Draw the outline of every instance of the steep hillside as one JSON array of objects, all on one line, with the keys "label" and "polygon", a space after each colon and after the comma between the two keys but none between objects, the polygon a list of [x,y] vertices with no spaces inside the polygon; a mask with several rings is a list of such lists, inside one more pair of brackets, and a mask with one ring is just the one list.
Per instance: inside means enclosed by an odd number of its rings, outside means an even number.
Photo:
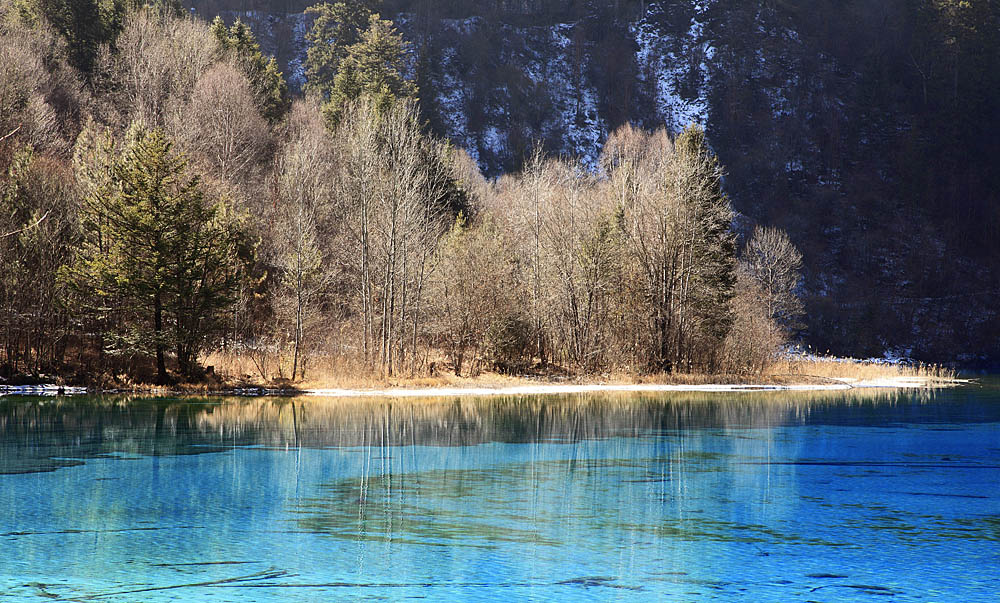
[{"label": "steep hillside", "polygon": [[[618,1],[574,0],[474,1],[392,0],[384,3],[383,13],[394,20],[414,46],[413,67],[420,86],[423,110],[433,129],[467,149],[488,175],[517,169],[534,140],[542,140],[549,153],[576,156],[593,169],[607,133],[625,122],[679,129],[693,120],[707,126],[710,141],[728,170],[727,189],[739,211],[751,221],[784,227],[804,253],[807,271],[803,292],[810,319],[805,339],[820,350],[869,356],[894,351],[922,358],[983,362],[1000,358],[1000,322],[994,301],[1000,293],[1000,212],[996,198],[1000,177],[992,159],[1000,149],[1000,109],[995,93],[1000,81],[997,8],[987,1],[910,3],[903,0],[740,2],[733,0]],[[304,33],[310,25],[302,1],[194,1],[201,16],[241,17],[255,28],[266,49],[281,60],[293,86],[303,84]]]}]

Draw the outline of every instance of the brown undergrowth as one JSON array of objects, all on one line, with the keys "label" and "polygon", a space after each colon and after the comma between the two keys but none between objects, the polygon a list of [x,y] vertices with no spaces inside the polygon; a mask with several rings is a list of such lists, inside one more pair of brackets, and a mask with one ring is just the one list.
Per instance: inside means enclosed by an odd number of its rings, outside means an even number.
[{"label": "brown undergrowth", "polygon": [[589,374],[577,373],[557,365],[538,366],[513,374],[481,370],[474,374],[455,375],[443,358],[434,363],[434,372],[385,376],[366,368],[362,362],[348,358],[312,358],[307,365],[306,378],[294,382],[287,378],[290,366],[282,366],[273,358],[263,365],[252,357],[216,351],[200,359],[207,371],[200,380],[177,380],[166,386],[155,385],[153,370],[134,370],[132,376],[125,373],[93,375],[43,375],[0,381],[8,386],[50,383],[62,385],[86,385],[97,390],[164,394],[173,393],[207,394],[247,389],[263,389],[288,393],[324,389],[364,390],[456,388],[497,388],[542,385],[602,384],[611,385],[652,384],[689,386],[712,385],[814,386],[843,384],[856,385],[899,385],[900,380],[929,387],[953,385],[961,382],[953,369],[936,365],[901,365],[828,357],[805,356],[784,358],[773,363],[761,374],[647,373],[623,370]]},{"label": "brown undergrowth", "polygon": [[[775,362],[762,374],[643,373],[622,370],[595,374],[578,374],[556,365],[538,366],[515,375],[483,371],[473,375],[455,375],[443,361],[434,363],[434,373],[386,376],[365,368],[363,363],[349,359],[312,359],[307,367],[306,378],[293,383],[282,375],[288,373],[287,368],[279,370],[275,361],[267,380],[261,379],[260,365],[247,357],[216,352],[203,359],[204,365],[213,367],[217,384],[225,388],[246,387],[265,387],[292,390],[409,388],[413,389],[487,387],[495,388],[547,384],[580,384],[749,385],[815,385],[883,383],[902,378],[915,378],[929,386],[953,383],[957,377],[955,371],[938,365],[922,365],[910,366],[870,362],[850,359],[808,357],[784,359]],[[195,391],[204,391],[202,384],[191,384]]]}]

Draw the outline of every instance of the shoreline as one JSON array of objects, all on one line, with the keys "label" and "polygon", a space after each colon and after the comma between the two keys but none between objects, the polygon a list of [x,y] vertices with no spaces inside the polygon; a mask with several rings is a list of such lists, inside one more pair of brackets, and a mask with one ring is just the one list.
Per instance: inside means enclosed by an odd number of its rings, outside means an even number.
[{"label": "shoreline", "polygon": [[0,395],[47,396],[72,396],[92,394],[126,394],[200,396],[289,396],[355,398],[371,398],[552,395],[596,393],[648,393],[691,392],[728,393],[775,391],[844,391],[854,389],[914,389],[956,386],[971,383],[968,379],[946,379],[916,376],[897,376],[866,380],[847,378],[826,378],[827,383],[756,384],[676,384],[642,383],[611,384],[605,383],[571,383],[567,384],[545,383],[516,385],[508,384],[470,386],[448,386],[372,388],[322,388],[290,389],[259,387],[236,388],[213,391],[195,391],[180,389],[145,388],[136,390],[113,389],[95,390],[85,387],[46,385],[0,386]]},{"label": "shoreline", "polygon": [[891,389],[911,389],[954,386],[969,383],[969,380],[957,379],[944,380],[926,377],[900,376],[870,380],[858,380],[847,378],[830,378],[835,383],[817,384],[654,384],[548,384],[507,386],[404,388],[376,389],[308,389],[301,392],[304,396],[325,397],[435,397],[513,395],[549,395],[591,393],[621,393],[694,392],[727,393],[774,391],[841,391],[872,388]]}]

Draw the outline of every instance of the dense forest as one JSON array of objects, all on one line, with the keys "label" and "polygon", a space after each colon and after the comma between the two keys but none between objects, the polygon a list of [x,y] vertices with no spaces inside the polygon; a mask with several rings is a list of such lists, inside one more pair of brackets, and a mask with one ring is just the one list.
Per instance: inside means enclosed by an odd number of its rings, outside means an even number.
[{"label": "dense forest", "polygon": [[[721,0],[696,9],[708,31],[733,31],[691,60],[691,90],[705,92],[710,109],[703,125],[673,123],[659,115],[652,75],[637,73],[635,23],[685,12],[639,2],[351,2],[308,6],[295,2],[198,2],[194,12],[172,0],[0,0],[0,374],[77,373],[78,380],[163,381],[199,379],[207,363],[237,366],[257,380],[306,379],[324,371],[414,376],[445,369],[463,375],[488,370],[761,372],[791,336],[860,355],[902,346],[935,360],[987,358],[996,351],[996,220],[992,84],[996,14],[989,3],[900,3],[898,40],[871,36],[882,57],[847,58],[837,42],[847,31],[790,2],[726,8]],[[572,23],[578,45],[577,122],[596,127],[597,138],[576,137],[568,153],[569,128],[550,130],[552,108],[488,44],[501,48],[525,29]],[[483,103],[484,113],[463,116],[468,129],[505,131],[504,143],[488,148],[455,137],[440,66],[457,58],[482,69],[464,91],[489,96],[501,85],[508,93]],[[774,99],[756,85],[764,75],[747,38],[778,32],[798,38],[793,65],[769,64],[793,108],[775,118]],[[302,51],[278,61],[268,54],[276,29],[260,30],[260,12],[296,15],[286,46]],[[861,30],[874,27],[871,14],[850,10],[848,18]],[[926,69],[920,80],[899,76],[905,59]],[[480,35],[454,37],[456,21],[471,19]],[[815,81],[787,80],[808,66]],[[803,151],[794,161],[780,162],[791,146]],[[505,105],[502,129],[494,120],[497,104]],[[865,69],[843,71],[849,59]]]},{"label": "dense forest", "polygon": [[622,125],[603,146],[599,173],[569,159],[548,158],[539,144],[520,173],[489,182],[469,155],[430,133],[417,105],[419,86],[407,72],[408,41],[367,3],[316,5],[307,60],[306,97],[293,99],[275,60],[265,56],[247,25],[192,17],[175,4],[28,1],[2,3],[2,178],[0,358],[5,374],[79,371],[79,379],[165,382],[200,379],[207,354],[253,368],[257,380],[306,379],[311,371],[351,371],[384,376],[545,369],[587,373],[610,370],[756,373],[763,370],[802,315],[795,293],[801,256],[782,231],[757,227],[738,255],[732,208],[723,187],[724,170],[696,124],[677,134]]},{"label": "dense forest", "polygon": [[[1000,84],[1000,6],[988,0],[851,0],[844,2],[693,0],[628,0],[474,1],[384,0],[381,10],[410,40],[422,111],[436,133],[467,149],[489,177],[518,171],[538,139],[551,155],[579,157],[594,171],[605,139],[624,123],[678,133],[692,120],[704,126],[709,143],[727,169],[726,188],[740,217],[736,225],[773,224],[785,230],[804,255],[803,301],[809,314],[802,337],[815,348],[851,355],[880,355],[889,350],[928,360],[994,365],[1000,357],[1000,318],[995,309],[1000,286],[996,155],[1000,138],[1000,109],[995,91]],[[310,21],[304,3],[261,0],[195,0],[186,4],[208,18],[218,13],[250,23],[269,52],[276,54],[293,88],[300,84],[303,31]]]}]

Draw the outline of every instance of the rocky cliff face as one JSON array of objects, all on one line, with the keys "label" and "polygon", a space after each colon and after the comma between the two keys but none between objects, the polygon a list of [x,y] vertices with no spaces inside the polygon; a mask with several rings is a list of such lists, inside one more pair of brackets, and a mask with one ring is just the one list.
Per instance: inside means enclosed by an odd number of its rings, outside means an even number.
[{"label": "rocky cliff face", "polygon": [[[849,3],[743,2],[732,0],[608,1],[588,0],[481,0],[473,2],[386,0],[383,10],[412,42],[422,107],[433,129],[468,150],[489,176],[517,169],[536,139],[551,153],[576,157],[594,169],[606,135],[624,122],[678,131],[692,121],[706,126],[710,141],[729,171],[726,188],[747,220],[785,227],[806,256],[805,298],[811,321],[805,339],[823,351],[877,356],[891,349],[918,357],[976,362],[1000,358],[999,321],[994,300],[1000,292],[1000,232],[987,224],[1000,221],[994,182],[998,177],[983,157],[998,150],[997,101],[989,100],[991,80],[949,69],[949,41],[903,0],[854,0]],[[266,51],[279,57],[293,86],[303,84],[304,35],[311,23],[295,2],[253,2],[254,11],[239,11],[247,2],[194,3],[200,13],[221,7],[227,20],[239,16],[256,30]],[[987,45],[984,72],[997,71],[996,48]],[[981,25],[997,26],[994,9]]]}]

